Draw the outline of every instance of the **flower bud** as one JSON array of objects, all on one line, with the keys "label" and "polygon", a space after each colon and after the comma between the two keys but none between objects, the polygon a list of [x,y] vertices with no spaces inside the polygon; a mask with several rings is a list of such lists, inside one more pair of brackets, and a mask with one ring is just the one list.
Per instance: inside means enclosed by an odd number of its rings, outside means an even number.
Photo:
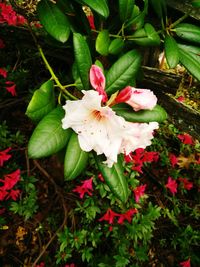
[{"label": "flower bud", "polygon": [[150,110],[154,108],[157,102],[157,98],[151,90],[147,89],[140,89],[129,86],[127,86],[119,93],[115,100],[115,103],[120,103],[124,102],[130,105],[136,111],[138,111],[142,109],[148,109]]}]

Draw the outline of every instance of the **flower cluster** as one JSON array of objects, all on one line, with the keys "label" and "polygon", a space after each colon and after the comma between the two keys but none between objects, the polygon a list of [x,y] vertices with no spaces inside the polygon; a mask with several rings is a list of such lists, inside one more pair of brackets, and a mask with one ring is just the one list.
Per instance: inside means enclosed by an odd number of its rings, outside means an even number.
[{"label": "flower cluster", "polygon": [[177,179],[177,181],[173,179],[171,178],[173,177],[168,177],[168,180],[166,185],[164,186],[169,189],[172,194],[175,195],[177,192],[178,183],[176,182],[178,181],[180,182],[183,189],[190,190],[193,188],[193,183],[191,182],[186,178],[181,178],[181,177]]},{"label": "flower cluster", "polygon": [[[142,123],[134,123],[126,121],[123,117],[117,115],[108,104],[103,106],[103,104],[109,103],[105,89],[105,78],[100,68],[94,65],[90,69],[90,80],[92,87],[96,90],[81,91],[84,95],[82,99],[74,101],[67,100],[65,105],[63,107],[65,111],[65,116],[62,120],[62,125],[63,129],[72,128],[77,133],[80,146],[82,150],[88,152],[93,150],[98,154],[96,155],[104,154],[107,158],[104,163],[110,167],[117,162],[117,157],[119,153],[128,154],[139,148],[145,148],[151,144],[151,140],[153,137],[153,131],[158,128],[158,122]],[[156,98],[150,90],[144,89],[135,89],[128,87],[124,89],[127,95],[124,99],[123,90],[122,90],[113,102],[118,103],[123,102],[123,99],[136,110],[145,109],[152,109],[156,104]],[[149,97],[151,100],[146,101]],[[128,95],[127,91],[131,91]]]},{"label": "flower cluster", "polygon": [[[13,189],[15,185],[19,182],[20,178],[20,171],[18,168],[17,170],[9,174],[3,175],[5,176],[1,179],[0,180],[1,185],[0,186],[0,201],[2,201],[10,199],[15,200],[19,197],[20,192],[21,191],[17,189]],[[8,148],[0,152],[0,167],[1,167],[5,164],[3,163],[7,161],[13,156],[9,154],[11,148]],[[4,210],[5,209],[0,209],[0,213],[2,213]]]},{"label": "flower cluster", "polygon": [[159,153],[157,152],[151,151],[149,152],[145,150],[142,148],[137,148],[134,153],[130,153],[130,154],[124,156],[125,162],[128,163],[133,163],[132,170],[134,170],[140,173],[143,173],[142,168],[145,162],[149,162],[147,163],[153,162],[157,162],[159,158]]},{"label": "flower cluster", "polygon": [[90,177],[92,178],[82,181],[82,185],[81,186],[77,186],[74,190],[73,188],[73,192],[75,192],[79,193],[80,198],[83,198],[86,193],[91,196],[92,194],[93,189],[92,184],[93,177]]},{"label": "flower cluster", "polygon": [[23,16],[19,15],[13,10],[12,6],[4,3],[0,3],[0,23],[7,23],[8,25],[17,26],[24,25],[26,22],[26,20]]},{"label": "flower cluster", "polygon": [[[13,81],[7,80],[8,81],[4,81],[5,85],[6,86],[4,86],[9,93],[11,93],[12,96],[16,96],[17,95],[16,92],[16,85]],[[4,80],[7,78],[8,74],[7,70],[3,68],[0,68],[0,76],[2,76]]]}]

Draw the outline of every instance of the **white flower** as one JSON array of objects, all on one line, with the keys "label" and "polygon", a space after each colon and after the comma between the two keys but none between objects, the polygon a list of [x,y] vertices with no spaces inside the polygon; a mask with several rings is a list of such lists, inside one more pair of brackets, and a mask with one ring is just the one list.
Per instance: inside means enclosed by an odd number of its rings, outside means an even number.
[{"label": "white flower", "polygon": [[124,153],[128,154],[138,148],[144,148],[152,143],[150,141],[153,137],[152,133],[154,129],[158,128],[158,122],[144,123],[133,123],[125,121],[125,119],[116,115],[114,111],[108,106],[101,106],[102,97],[98,92],[93,90],[85,91],[83,90],[84,97],[80,100],[74,101],[67,100],[65,106],[63,106],[65,112],[65,116],[62,120],[62,126],[64,129],[71,128],[78,134],[78,138],[81,149],[88,152],[93,150],[98,154],[104,154],[107,159],[105,162],[109,167],[112,167],[113,163],[117,162],[117,154]]}]

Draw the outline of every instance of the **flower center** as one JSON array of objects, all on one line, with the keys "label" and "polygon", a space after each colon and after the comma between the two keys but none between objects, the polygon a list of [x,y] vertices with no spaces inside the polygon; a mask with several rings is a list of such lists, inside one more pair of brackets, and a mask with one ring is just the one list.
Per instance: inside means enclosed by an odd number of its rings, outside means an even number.
[{"label": "flower center", "polygon": [[95,111],[91,111],[93,112],[91,113],[95,120],[100,121],[103,117],[104,119],[103,113],[102,115],[101,111],[97,110],[93,110]]}]

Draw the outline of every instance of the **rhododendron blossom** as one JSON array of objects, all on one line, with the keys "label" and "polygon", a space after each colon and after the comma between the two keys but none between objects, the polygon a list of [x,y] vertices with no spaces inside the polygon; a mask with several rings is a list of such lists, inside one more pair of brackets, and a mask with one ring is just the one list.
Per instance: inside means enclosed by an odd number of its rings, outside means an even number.
[{"label": "rhododendron blossom", "polygon": [[117,213],[116,213],[109,208],[105,214],[99,219],[99,221],[103,221],[103,220],[108,222],[109,224],[113,224],[115,217],[117,217],[121,215]]},{"label": "rhododendron blossom", "polygon": [[155,106],[157,103],[157,98],[151,90],[147,89],[140,89],[129,86],[127,86],[127,87],[120,91],[120,92],[117,97],[116,96],[115,102],[118,103],[124,102],[131,106],[135,111],[138,111],[142,109],[147,109],[152,110]]},{"label": "rhododendron blossom", "polygon": [[135,188],[133,191],[135,198],[136,203],[138,203],[139,202],[141,197],[144,196],[146,187],[146,183],[145,185],[141,185]]},{"label": "rhododendron blossom", "polygon": [[65,111],[65,116],[62,120],[62,125],[63,129],[71,128],[78,134],[78,138],[81,149],[88,152],[94,150],[98,155],[103,154],[105,155],[107,159],[105,163],[110,167],[117,162],[117,156],[121,153],[128,154],[141,146],[142,149],[151,144],[151,140],[153,137],[153,131],[158,128],[158,122],[142,123],[133,123],[125,121],[125,119],[116,115],[114,111],[108,106],[101,106],[102,96],[97,92],[93,90],[85,91],[83,90],[84,97],[80,100],[74,101],[67,100],[65,106],[63,107]]},{"label": "rhododendron blossom", "polygon": [[93,189],[92,184],[93,177],[90,177],[92,178],[82,181],[82,185],[81,186],[77,186],[74,190],[73,188],[73,192],[75,192],[79,193],[80,198],[83,198],[86,193],[91,196],[92,194]]},{"label": "rhododendron blossom", "polygon": [[176,193],[177,193],[177,184],[176,180],[174,180],[170,177],[168,177],[168,181],[166,185],[165,184],[166,189],[167,187],[173,195]]}]

